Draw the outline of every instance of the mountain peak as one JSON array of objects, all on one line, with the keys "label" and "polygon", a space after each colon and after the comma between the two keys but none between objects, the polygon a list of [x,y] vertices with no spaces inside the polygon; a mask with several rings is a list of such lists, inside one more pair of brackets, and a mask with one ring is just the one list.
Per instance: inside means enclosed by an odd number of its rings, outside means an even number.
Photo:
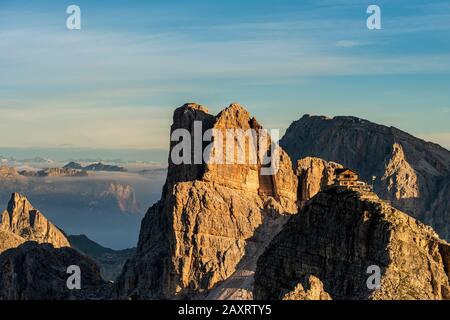
[{"label": "mountain peak", "polygon": [[63,167],[65,169],[76,169],[80,170],[83,169],[82,165],[76,162],[72,161],[70,162]]},{"label": "mountain peak", "polygon": [[26,196],[16,192],[13,193],[7,206],[7,210],[2,213],[1,218],[1,229],[11,232],[25,240],[35,241],[39,243],[49,243],[56,247],[68,247],[70,246],[69,242],[64,233],[49,221],[46,218],[41,212],[34,208]]},{"label": "mountain peak", "polygon": [[[31,204],[25,196],[19,193],[16,192],[12,193],[12,194],[8,203],[6,212],[3,214],[7,214],[8,216],[7,224],[11,226],[13,222],[14,217],[14,213],[21,214],[19,213],[29,212],[34,209]],[[2,223],[2,224],[6,224],[6,220],[3,220],[6,218],[2,218]]]},{"label": "mountain peak", "polygon": [[248,112],[245,107],[240,104],[236,102],[232,102],[227,108],[226,107],[224,111],[233,112],[243,112],[248,113]]},{"label": "mountain peak", "polygon": [[17,204],[19,202],[24,201],[28,202],[28,199],[23,195],[17,192],[13,192],[15,193],[12,193],[9,203],[12,204]]},{"label": "mountain peak", "polygon": [[233,128],[235,127],[243,129],[247,129],[248,126],[251,119],[250,114],[244,107],[237,103],[233,103],[219,113],[216,117],[216,126],[228,128]]},{"label": "mountain peak", "polygon": [[[257,258],[262,249],[286,221],[289,215],[296,213],[297,181],[290,159],[284,151],[280,150],[279,170],[271,175],[263,175],[261,160],[250,162],[231,161],[226,164],[202,161],[198,164],[173,163],[169,157],[169,169],[161,200],[151,207],[142,221],[137,253],[126,265],[117,283],[119,294],[124,297],[149,298],[195,297],[209,293],[214,297],[251,297],[253,274]],[[202,130],[215,129],[221,132],[224,138],[229,129],[259,129],[260,125],[252,118],[247,110],[239,104],[234,103],[215,116],[185,106],[175,110],[171,132],[180,128],[186,129],[194,136],[194,121],[202,121]],[[269,144],[256,144],[256,154],[268,153]],[[208,152],[227,154],[226,142],[216,145],[220,149]],[[240,277],[239,282],[245,277],[245,286],[229,288]],[[172,142],[170,146],[170,153],[176,145]],[[160,269],[161,264],[167,266],[166,270]],[[208,292],[216,286],[214,292]]]},{"label": "mountain peak", "polygon": [[[354,116],[346,115],[329,116],[325,115],[319,115],[305,114],[298,120],[293,122],[295,123],[305,121],[315,121],[313,120],[321,121],[342,122],[348,122],[359,123],[363,124],[364,123],[374,125],[378,125],[368,120]],[[382,126],[385,127],[387,126]]]},{"label": "mountain peak", "polygon": [[450,228],[440,221],[448,221],[448,199],[447,191],[450,185],[448,178],[450,174],[450,152],[442,147],[415,137],[399,129],[378,124],[352,116],[338,116],[331,119],[326,119],[322,116],[309,117],[305,116],[292,123],[279,143],[294,161],[307,157],[316,157],[341,164],[346,167],[356,170],[364,181],[373,181],[374,191],[383,198],[391,201],[398,208],[432,226],[446,239],[450,239]]},{"label": "mountain peak", "polygon": [[331,120],[334,118],[329,116],[323,115],[317,115],[309,114],[305,114],[298,120],[304,119],[317,118],[325,120]]},{"label": "mountain peak", "polygon": [[204,106],[200,104],[191,102],[184,104],[176,110],[182,111],[191,110],[200,111],[205,113],[209,113],[208,109]]}]

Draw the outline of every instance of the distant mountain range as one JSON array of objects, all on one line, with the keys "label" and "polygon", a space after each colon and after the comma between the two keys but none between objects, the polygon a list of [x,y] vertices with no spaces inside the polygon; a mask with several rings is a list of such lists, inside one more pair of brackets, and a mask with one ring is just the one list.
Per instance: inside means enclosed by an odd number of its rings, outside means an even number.
[{"label": "distant mountain range", "polygon": [[24,194],[38,207],[46,213],[48,217],[71,233],[83,233],[88,234],[113,247],[123,248],[135,245],[142,215],[141,205],[137,198],[135,188],[126,182],[133,183],[133,178],[137,180],[143,176],[137,173],[132,176],[122,179],[106,176],[99,178],[94,174],[86,176],[86,172],[72,169],[52,169],[37,171],[30,171],[25,175],[20,173],[14,168],[0,166],[0,203],[7,201],[12,193],[17,192]]},{"label": "distant mountain range", "polygon": [[125,162],[140,161],[162,163],[166,162],[167,158],[167,150],[161,149],[149,149],[145,150],[141,149],[104,149],[84,148],[72,147],[68,146],[66,147],[29,147],[25,148],[15,147],[0,147],[0,159],[28,159],[31,163],[33,159],[40,161],[46,162],[50,159],[51,162],[75,161],[88,162],[97,162],[101,161],[114,162]]},{"label": "distant mountain range", "polygon": [[86,170],[80,170],[65,168],[47,168],[49,169],[37,170],[39,171],[22,170],[17,173],[21,175],[29,177],[83,177],[88,176],[88,174]]},{"label": "distant mountain range", "polygon": [[0,165],[0,177],[4,176],[5,178],[8,173],[9,178],[19,175],[30,177],[82,177],[87,176],[89,171],[95,171],[118,172],[128,172],[125,168],[115,165],[109,165],[101,163],[95,163],[85,166],[75,162],[70,162],[61,168],[57,167],[52,167],[39,170],[21,170],[17,171],[17,169],[7,166],[7,164]]},{"label": "distant mountain range", "polygon": [[[90,205],[95,207],[97,202],[102,202],[103,208],[113,209],[115,205],[121,212],[128,213],[140,213],[140,206],[134,193],[134,189],[129,185],[121,184],[113,181],[89,179],[79,180],[74,180],[69,183],[64,180],[59,180],[47,181],[44,185],[40,179],[29,179],[37,177],[88,177],[81,171],[72,171],[75,169],[62,169],[56,168],[39,171],[35,174],[19,172],[16,169],[2,166],[0,170],[0,191],[6,196],[14,191],[14,189],[30,195],[38,194],[50,197],[57,194],[61,195],[66,193],[73,197],[92,198],[88,201],[80,202],[80,205],[88,206]],[[79,194],[77,190],[85,189],[83,193]],[[112,202],[108,204],[104,202]]]},{"label": "distant mountain range", "polygon": [[113,165],[109,165],[101,163],[102,162],[91,164],[86,166],[82,166],[82,165],[76,162],[71,162],[69,163],[62,168],[67,169],[80,170],[89,171],[99,171],[120,172],[126,172],[128,171],[124,168],[119,166]]}]

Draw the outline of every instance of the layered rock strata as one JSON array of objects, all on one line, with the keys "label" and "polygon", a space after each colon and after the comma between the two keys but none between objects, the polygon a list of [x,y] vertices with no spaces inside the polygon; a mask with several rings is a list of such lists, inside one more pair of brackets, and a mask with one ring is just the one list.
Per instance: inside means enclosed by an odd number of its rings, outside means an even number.
[{"label": "layered rock strata", "polygon": [[[231,105],[216,116],[210,115],[204,107],[196,104],[187,104],[175,110],[170,135],[186,133],[192,140],[187,144],[192,147],[179,151],[179,141],[171,141],[171,154],[176,151],[196,161],[190,164],[175,163],[170,156],[167,179],[161,200],[151,207],[143,220],[136,255],[126,264],[118,282],[117,290],[119,297],[138,298],[203,298],[210,294],[215,298],[251,298],[256,261],[265,246],[286,221],[286,216],[296,212],[297,179],[294,173],[290,159],[283,150],[278,150],[279,158],[276,172],[271,175],[261,175],[262,169],[272,164],[261,161],[261,157],[251,158],[256,155],[266,154],[272,143],[270,139],[259,139],[261,126],[244,108],[236,104]],[[208,141],[198,140],[198,136],[208,135],[208,129],[222,134],[223,139],[230,130],[246,131],[249,135],[240,140],[242,136],[234,136],[226,144],[218,134]],[[207,162],[203,157],[198,163],[198,147],[194,143],[200,143],[200,152],[208,155],[207,159],[232,158],[228,163]],[[237,151],[230,154],[230,150],[254,150],[244,152],[242,158]],[[208,148],[212,139],[214,147]]]}]

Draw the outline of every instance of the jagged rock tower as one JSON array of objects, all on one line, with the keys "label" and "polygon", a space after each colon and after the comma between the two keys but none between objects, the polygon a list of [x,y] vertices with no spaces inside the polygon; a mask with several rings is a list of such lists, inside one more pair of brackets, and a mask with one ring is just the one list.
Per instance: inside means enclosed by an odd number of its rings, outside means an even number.
[{"label": "jagged rock tower", "polygon": [[69,241],[64,233],[47,219],[39,210],[35,209],[25,196],[18,193],[13,193],[6,209],[0,216],[0,230],[13,234],[15,238],[22,239],[22,242],[27,241],[35,241],[39,243],[51,243],[55,248],[66,247],[70,247]]},{"label": "jagged rock tower", "polygon": [[[257,259],[268,243],[284,224],[288,216],[296,212],[297,180],[290,159],[284,151],[280,149],[278,171],[273,175],[260,175],[263,165],[259,159],[256,163],[208,164],[204,162],[197,164],[175,164],[170,157],[167,178],[161,199],[150,208],[142,222],[136,256],[126,264],[117,284],[118,297],[143,299],[154,298],[206,298],[223,299],[230,298],[245,299],[252,298],[253,278]],[[194,139],[195,127],[201,123],[202,133],[209,129],[215,129],[224,133],[227,129],[253,129],[257,132],[263,127],[242,107],[234,103],[214,117],[201,105],[190,103],[175,110],[171,130],[172,134],[176,129],[186,129]],[[270,142],[256,145],[258,153],[267,151]],[[171,142],[170,151],[176,146],[177,142]],[[230,147],[223,145],[223,154]],[[201,145],[204,152],[208,143]]]}]

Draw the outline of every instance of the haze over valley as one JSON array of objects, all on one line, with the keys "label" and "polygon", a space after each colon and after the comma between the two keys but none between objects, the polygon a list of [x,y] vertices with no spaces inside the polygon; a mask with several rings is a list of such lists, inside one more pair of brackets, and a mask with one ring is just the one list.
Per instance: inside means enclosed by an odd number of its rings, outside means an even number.
[{"label": "haze over valley", "polygon": [[[58,170],[70,163],[65,161],[61,162],[42,158],[34,158],[22,160],[10,157],[5,157],[0,148],[0,154],[3,154],[0,172],[0,203],[5,204],[13,192],[25,194],[36,207],[45,212],[47,216],[69,234],[84,234],[103,245],[116,249],[125,249],[136,245],[141,220],[147,208],[159,198],[166,172],[165,165],[151,162],[105,162],[110,166],[123,168],[125,172],[117,171],[83,171],[73,176],[67,175],[68,171]],[[75,162],[88,166],[91,162]]]}]

